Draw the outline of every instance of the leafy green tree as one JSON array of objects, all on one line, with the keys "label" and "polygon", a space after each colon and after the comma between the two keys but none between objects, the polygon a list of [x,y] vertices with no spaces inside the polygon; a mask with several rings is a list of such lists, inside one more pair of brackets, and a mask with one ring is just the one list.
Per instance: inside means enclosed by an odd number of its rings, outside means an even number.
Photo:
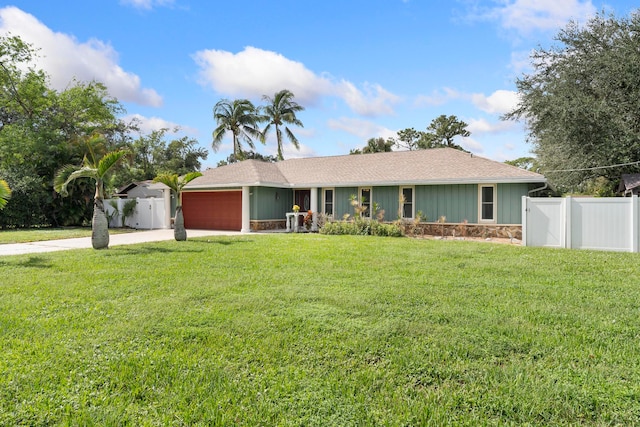
[{"label": "leafy green tree", "polygon": [[185,185],[194,179],[203,175],[199,172],[191,172],[181,177],[176,174],[164,174],[157,176],[154,180],[155,182],[159,182],[164,184],[174,192],[176,199],[176,210],[174,224],[174,237],[176,241],[183,241],[187,240],[187,233],[184,224],[184,218],[182,210],[181,193]]},{"label": "leafy green tree", "polygon": [[354,149],[350,151],[350,154],[363,154],[385,152],[391,152],[395,142],[393,139],[389,139],[385,140],[382,136],[377,138],[371,138],[367,141],[367,145],[361,149]]},{"label": "leafy green tree", "polygon": [[409,128],[398,131],[397,138],[392,138],[391,140],[395,146],[402,149],[413,150],[447,147],[465,151],[462,147],[454,142],[456,137],[468,137],[472,134],[466,128],[468,124],[460,120],[455,115],[440,115],[431,122],[425,131],[418,131],[413,128]]},{"label": "leafy green tree", "polygon": [[[287,124],[292,124],[298,126],[303,127],[303,123],[297,118],[296,113],[304,110],[304,108],[294,101],[293,102],[294,94],[288,90],[284,89],[275,94],[273,98],[266,95],[263,96],[263,100],[267,102],[267,106],[262,107],[267,124],[263,131],[265,139],[272,126],[275,128],[277,143],[277,156],[278,160],[284,160],[282,145],[282,139],[283,139],[281,127]],[[299,142],[288,126],[285,126],[284,133],[297,150],[299,148]]]},{"label": "leafy green tree", "polygon": [[34,69],[32,62],[37,55],[37,51],[17,37],[0,37],[0,174],[11,185],[13,202],[7,206],[0,221],[0,227],[25,227],[30,226],[82,224],[90,220],[92,213],[91,196],[93,192],[91,184],[85,180],[78,180],[68,187],[68,191],[73,197],[65,200],[54,191],[52,183],[56,171],[64,164],[80,164],[85,153],[84,140],[95,132],[102,134],[110,151],[119,148],[127,139],[129,126],[116,117],[124,111],[118,101],[109,96],[105,86],[97,82],[83,83],[74,81],[62,92],[50,89],[48,78],[44,72]]},{"label": "leafy green tree", "polygon": [[521,168],[527,170],[536,172],[540,173],[540,165],[538,161],[535,157],[530,157],[526,156],[522,157],[512,160],[508,160],[503,163]]},{"label": "leafy green tree", "polygon": [[11,196],[11,190],[9,186],[6,181],[0,179],[0,210],[1,210],[5,207],[9,200]]},{"label": "leafy green tree", "polygon": [[217,125],[213,132],[213,138],[212,147],[214,151],[218,150],[224,136],[228,132],[232,132],[234,158],[238,160],[242,160],[243,149],[241,144],[243,141],[247,143],[251,149],[255,149],[254,138],[259,139],[263,144],[265,141],[264,134],[259,130],[258,126],[264,119],[258,112],[253,104],[249,100],[243,99],[231,101],[223,99],[216,103],[213,109],[213,115]]},{"label": "leafy green tree", "polygon": [[454,140],[457,137],[469,137],[471,134],[466,128],[468,124],[460,120],[454,115],[440,115],[431,122],[427,129],[427,134],[431,134],[432,138],[431,144],[435,147],[442,146],[463,150],[462,147],[455,143]]},{"label": "leafy green tree", "polygon": [[[160,174],[176,174],[181,175],[198,170],[202,167],[201,160],[208,158],[208,151],[204,148],[198,146],[197,140],[185,136],[179,138],[168,140],[167,136],[170,130],[166,128],[153,131],[147,135],[141,135],[129,145],[132,156],[131,164],[127,165],[117,172],[113,185],[119,187],[133,182],[151,179]],[[171,132],[176,132],[180,129],[175,129]]]},{"label": "leafy green tree", "polygon": [[[609,182],[613,188],[622,173],[639,172],[640,150],[640,31],[640,14],[634,12],[628,19],[600,13],[583,25],[572,22],[555,36],[555,46],[534,50],[531,57],[533,71],[518,79],[516,83],[520,97],[520,104],[504,118],[524,121],[528,129],[528,138],[547,178],[560,191],[582,192],[594,187],[594,183]],[[627,165],[620,167],[610,167],[614,165]]]},{"label": "leafy green tree", "polygon": [[412,150],[424,149],[429,148],[430,143],[428,141],[429,137],[426,132],[418,131],[413,128],[407,128],[397,132],[397,138],[393,138],[394,145],[401,149]]},{"label": "leafy green tree", "polygon": [[98,159],[96,153],[97,149],[102,145],[102,137],[97,135],[86,140],[86,145],[88,149],[88,156],[85,156],[82,166],[67,165],[60,169],[56,175],[54,181],[54,190],[64,196],[68,194],[67,187],[71,182],[81,178],[88,178],[95,181],[94,208],[92,220],[92,245],[94,249],[100,249],[107,248],[109,243],[108,223],[104,207],[104,181],[108,173],[117,165],[120,160],[128,154],[128,151],[123,150],[108,152]]},{"label": "leafy green tree", "polygon": [[[241,154],[241,159],[248,160],[252,159],[270,163],[273,163],[278,161],[277,157],[270,155],[264,155],[260,153],[252,151],[246,151]],[[237,162],[233,154],[231,154],[225,160],[221,160],[217,163],[217,167],[223,166]]]}]

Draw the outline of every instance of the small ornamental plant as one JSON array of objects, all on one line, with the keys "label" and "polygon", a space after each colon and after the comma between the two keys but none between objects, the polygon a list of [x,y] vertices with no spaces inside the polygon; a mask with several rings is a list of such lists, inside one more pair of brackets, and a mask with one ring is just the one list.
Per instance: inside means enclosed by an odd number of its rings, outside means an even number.
[{"label": "small ornamental plant", "polygon": [[294,204],[293,207],[293,211],[297,213],[298,211],[299,213],[300,207],[298,205]]},{"label": "small ornamental plant", "polygon": [[308,211],[304,218],[304,224],[307,230],[308,230],[311,228],[313,220],[313,212],[310,210],[308,210]]}]

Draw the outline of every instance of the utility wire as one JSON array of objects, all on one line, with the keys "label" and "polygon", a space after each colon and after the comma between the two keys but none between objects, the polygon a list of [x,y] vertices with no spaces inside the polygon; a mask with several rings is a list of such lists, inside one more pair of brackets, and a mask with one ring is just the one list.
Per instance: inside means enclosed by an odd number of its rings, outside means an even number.
[{"label": "utility wire", "polygon": [[544,171],[544,173],[564,172],[568,172],[585,171],[603,169],[619,167],[625,166],[636,165],[640,164],[640,161],[636,161],[634,162],[626,163],[607,166],[602,166],[587,168],[572,169],[556,170],[552,170]]}]

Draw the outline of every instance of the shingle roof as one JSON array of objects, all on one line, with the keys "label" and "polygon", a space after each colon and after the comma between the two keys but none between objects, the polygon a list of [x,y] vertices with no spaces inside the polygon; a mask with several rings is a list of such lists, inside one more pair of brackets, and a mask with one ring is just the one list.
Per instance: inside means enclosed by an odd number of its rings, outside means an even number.
[{"label": "shingle roof", "polygon": [[249,160],[205,171],[202,177],[197,178],[187,185],[187,189],[250,186],[257,185],[294,188],[317,187],[336,187],[378,185],[451,184],[462,183],[546,182],[545,177],[536,173],[453,149],[449,148],[354,155],[350,155],[291,159],[275,163],[267,163],[255,160]]}]

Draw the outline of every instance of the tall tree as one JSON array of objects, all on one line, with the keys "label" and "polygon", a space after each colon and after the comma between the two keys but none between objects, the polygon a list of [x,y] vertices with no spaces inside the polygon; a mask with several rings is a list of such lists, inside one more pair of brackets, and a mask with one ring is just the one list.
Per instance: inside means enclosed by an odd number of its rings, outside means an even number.
[{"label": "tall tree", "polygon": [[435,146],[444,146],[463,150],[461,149],[463,148],[454,142],[454,138],[458,137],[469,137],[471,134],[466,128],[468,124],[460,120],[454,115],[440,115],[431,122],[427,129],[427,133],[432,134],[432,144]]},{"label": "tall tree", "polygon": [[212,147],[214,151],[218,150],[223,138],[228,131],[232,133],[233,141],[233,150],[234,158],[238,160],[242,160],[241,156],[243,152],[241,144],[242,141],[246,142],[252,149],[255,149],[254,138],[259,139],[263,144],[265,141],[264,134],[258,129],[259,123],[264,120],[259,114],[254,105],[248,100],[242,99],[231,101],[223,99],[216,103],[213,109],[213,115],[217,125],[216,129],[213,132],[213,138]]},{"label": "tall tree", "polygon": [[185,185],[194,179],[203,175],[199,172],[191,172],[181,177],[176,174],[163,174],[156,177],[153,181],[162,183],[169,187],[175,194],[176,200],[176,211],[174,223],[174,237],[176,241],[183,241],[187,240],[187,234],[184,222],[184,216],[182,210],[181,193]]},{"label": "tall tree", "polygon": [[1,210],[5,207],[11,196],[11,190],[8,185],[6,181],[0,179],[0,210]]},{"label": "tall tree", "polygon": [[[542,48],[533,51],[531,58],[533,71],[518,79],[516,83],[520,97],[520,104],[504,118],[524,121],[528,129],[528,138],[545,174],[559,191],[585,191],[601,176],[614,186],[622,173],[639,172],[640,150],[640,36],[640,14],[634,13],[628,18],[618,19],[614,16],[600,13],[583,25],[572,22],[555,36],[556,44],[548,49]],[[622,167],[610,167],[627,164]]]},{"label": "tall tree", "polygon": [[80,164],[85,153],[84,140],[94,133],[102,134],[111,151],[121,146],[127,138],[129,126],[117,117],[125,110],[114,98],[110,97],[105,86],[96,82],[82,83],[73,80],[63,92],[50,88],[48,77],[43,71],[35,69],[32,61],[37,55],[37,51],[17,37],[0,37],[0,174],[9,184],[12,189],[12,203],[6,207],[0,220],[0,227],[19,227],[56,225],[82,224],[91,220],[92,210],[91,196],[93,192],[92,185],[83,180],[78,180],[68,188],[73,197],[64,199],[53,190],[52,183],[56,171],[64,164]]},{"label": "tall tree", "polygon": [[376,138],[371,138],[367,141],[367,145],[361,149],[355,149],[350,151],[350,154],[363,154],[385,152],[391,152],[395,141],[390,138],[386,140],[381,137]]},{"label": "tall tree", "polygon": [[394,144],[399,148],[408,150],[412,151],[413,150],[424,149],[429,148],[428,138],[427,132],[419,131],[413,128],[407,128],[397,132],[397,138],[393,139]]},{"label": "tall tree", "polygon": [[[277,156],[278,160],[284,160],[282,145],[282,139],[283,139],[281,127],[287,124],[292,124],[298,126],[303,127],[303,123],[297,118],[296,113],[305,109],[293,100],[294,94],[288,90],[284,89],[275,94],[273,98],[266,95],[263,96],[263,100],[267,102],[267,105],[263,107],[264,116],[268,123],[263,131],[265,139],[272,126],[275,127],[277,146]],[[297,150],[299,148],[299,142],[288,126],[285,126],[284,130],[287,137]]]},{"label": "tall tree", "polygon": [[108,152],[98,159],[97,154],[98,150],[103,150],[104,144],[104,140],[100,135],[95,135],[85,141],[88,149],[88,155],[85,156],[82,166],[67,165],[60,169],[54,180],[54,189],[64,196],[68,194],[67,188],[70,183],[80,178],[88,178],[95,181],[94,208],[92,220],[92,236],[91,238],[93,249],[99,249],[107,248],[109,243],[108,222],[104,208],[104,181],[107,175],[128,152],[123,150]]},{"label": "tall tree", "polygon": [[178,128],[171,130],[165,128],[153,131],[147,135],[141,135],[128,146],[132,154],[132,163],[120,169],[114,178],[114,186],[119,187],[135,181],[149,180],[160,174],[174,174],[183,175],[187,173],[200,170],[202,161],[208,157],[207,149],[198,146],[198,140],[185,136],[168,140],[167,136],[170,132],[174,133],[179,132]]},{"label": "tall tree", "polygon": [[[274,163],[278,161],[277,157],[270,155],[264,155],[260,153],[253,151],[242,152],[241,158],[245,160],[251,160],[249,159],[257,160],[269,163]],[[233,154],[230,154],[225,160],[221,160],[217,163],[217,167],[223,166],[237,162]]]}]

